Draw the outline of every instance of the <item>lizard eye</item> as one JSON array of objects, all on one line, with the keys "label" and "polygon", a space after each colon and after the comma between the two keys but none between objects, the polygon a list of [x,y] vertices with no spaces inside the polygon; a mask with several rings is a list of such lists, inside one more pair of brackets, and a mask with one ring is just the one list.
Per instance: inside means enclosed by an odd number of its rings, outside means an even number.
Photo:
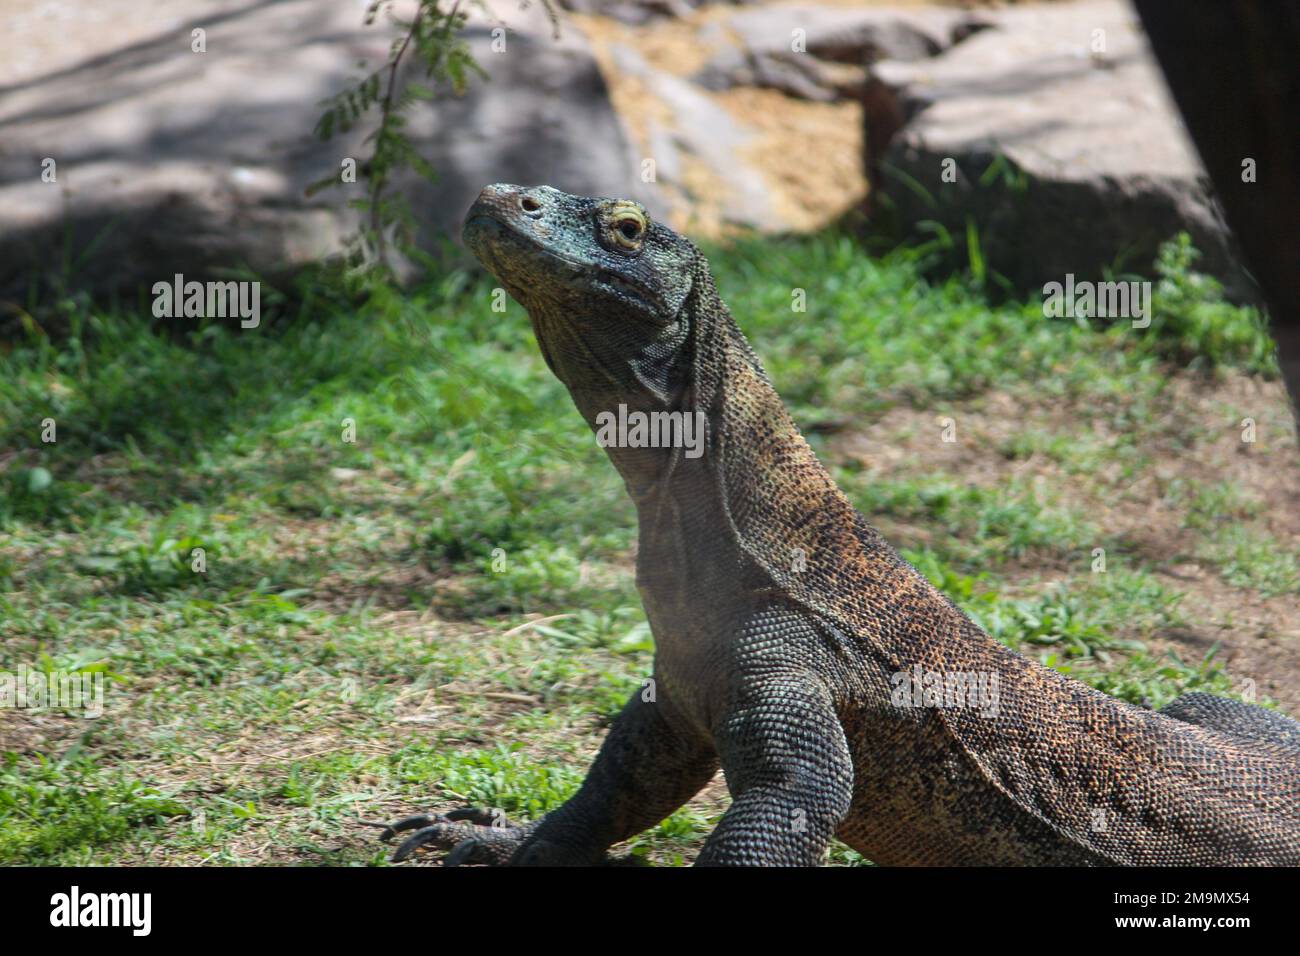
[{"label": "lizard eye", "polygon": [[620,234],[626,239],[635,241],[640,235],[642,227],[641,223],[634,219],[630,218],[621,219],[617,227]]},{"label": "lizard eye", "polygon": [[609,218],[611,239],[619,247],[630,250],[638,249],[648,226],[647,217],[636,204],[629,202],[618,202],[611,209]]}]

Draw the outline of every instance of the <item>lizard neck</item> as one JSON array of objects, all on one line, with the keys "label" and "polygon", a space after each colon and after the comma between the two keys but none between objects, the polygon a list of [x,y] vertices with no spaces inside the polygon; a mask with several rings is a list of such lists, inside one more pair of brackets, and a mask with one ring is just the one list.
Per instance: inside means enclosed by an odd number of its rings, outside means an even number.
[{"label": "lizard neck", "polygon": [[600,440],[609,423],[671,413],[682,422],[680,434],[697,440],[695,445],[671,443],[666,447],[635,447],[601,441],[638,509],[641,564],[672,565],[674,587],[685,578],[697,582],[711,579],[720,567],[733,574],[738,561],[755,572],[754,586],[785,586],[783,569],[797,574],[813,561],[829,563],[861,551],[861,541],[853,536],[855,513],[802,435],[739,332],[731,327],[723,345],[698,364],[696,380],[666,402],[660,396],[573,392],[574,401]]},{"label": "lizard neck", "polygon": [[623,480],[630,496],[638,507],[661,496],[692,469],[683,463],[698,462],[708,455],[710,425],[705,414],[683,406],[679,398],[667,400],[658,395],[570,390],[574,402]]},{"label": "lizard neck", "polygon": [[798,429],[778,395],[747,349],[737,346],[728,350],[720,413],[720,437],[715,459],[718,500],[725,510],[729,530],[741,548],[783,583],[784,573],[799,574],[810,562],[839,561],[860,550],[860,543],[844,532],[853,529],[855,512]]}]

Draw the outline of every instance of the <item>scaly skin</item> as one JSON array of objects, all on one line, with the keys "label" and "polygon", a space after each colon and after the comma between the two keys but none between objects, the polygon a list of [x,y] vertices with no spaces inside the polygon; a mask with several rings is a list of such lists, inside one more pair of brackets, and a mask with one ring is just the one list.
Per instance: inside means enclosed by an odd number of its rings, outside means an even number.
[{"label": "scaly skin", "polygon": [[[397,855],[427,844],[454,849],[447,862],[538,864],[600,863],[609,847],[653,825],[693,796],[721,765],[734,801],[698,857],[699,864],[767,865],[819,863],[833,834],[879,864],[1299,864],[1300,860],[1300,723],[1257,707],[1193,694],[1159,714],[1123,703],[1014,653],[983,632],[898,555],[852,507],[804,441],[715,289],[707,263],[694,246],[629,203],[567,195],[549,187],[487,186],[467,216],[465,242],[529,313],[543,355],[593,429],[602,411],[702,411],[708,425],[704,454],[693,458],[681,448],[606,448],[639,509],[638,585],[656,642],[653,700],[636,694],[615,722],[582,788],[563,807],[527,827],[484,827],[481,812],[406,821],[389,831],[419,828]],[[899,674],[996,681],[996,700],[896,698]]]}]

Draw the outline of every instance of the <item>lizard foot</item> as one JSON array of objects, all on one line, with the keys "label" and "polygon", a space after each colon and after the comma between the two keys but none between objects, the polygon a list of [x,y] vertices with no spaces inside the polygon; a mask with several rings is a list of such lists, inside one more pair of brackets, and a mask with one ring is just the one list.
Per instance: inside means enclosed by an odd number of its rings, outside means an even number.
[{"label": "lizard foot", "polygon": [[532,828],[510,825],[501,811],[467,807],[434,816],[416,815],[388,824],[362,820],[364,825],[381,828],[380,840],[386,843],[397,834],[412,830],[416,831],[402,842],[392,857],[393,863],[408,859],[419,847],[428,846],[451,851],[444,861],[445,867],[466,864],[507,865]]}]

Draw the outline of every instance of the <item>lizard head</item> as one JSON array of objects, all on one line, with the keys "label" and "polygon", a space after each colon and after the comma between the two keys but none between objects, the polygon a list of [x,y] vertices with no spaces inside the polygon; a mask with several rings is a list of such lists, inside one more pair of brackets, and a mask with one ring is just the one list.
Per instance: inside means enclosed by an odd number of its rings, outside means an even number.
[{"label": "lizard head", "polygon": [[691,334],[686,306],[701,257],[692,242],[650,219],[644,207],[633,201],[574,196],[547,186],[530,187],[496,184],[485,187],[467,214],[463,232],[464,243],[530,315],[538,343],[550,368],[576,397],[595,404],[638,397],[656,404],[671,405],[685,377],[686,347]]}]

